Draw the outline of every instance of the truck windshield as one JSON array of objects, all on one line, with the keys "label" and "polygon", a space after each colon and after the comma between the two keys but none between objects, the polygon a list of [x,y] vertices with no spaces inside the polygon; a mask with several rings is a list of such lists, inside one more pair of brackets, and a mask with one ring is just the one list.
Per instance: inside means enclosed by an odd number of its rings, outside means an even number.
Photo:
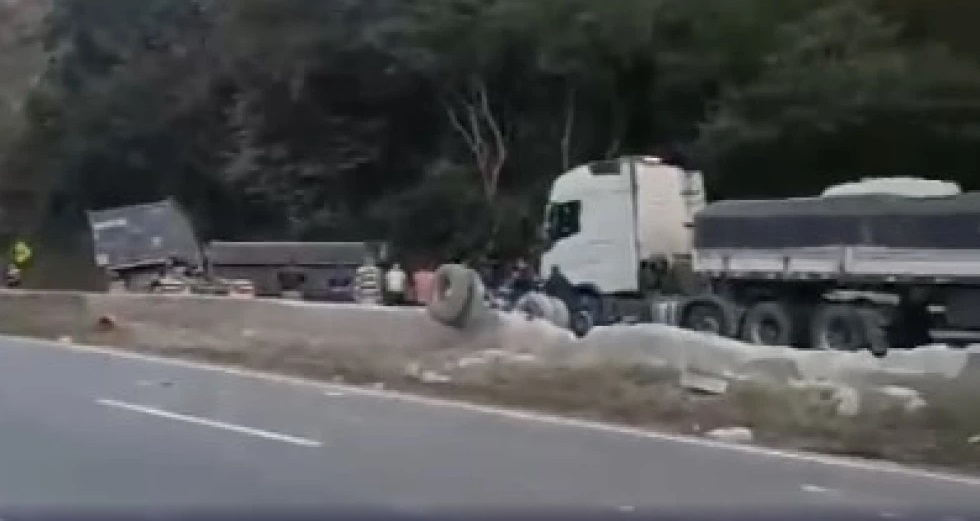
[{"label": "truck windshield", "polygon": [[577,234],[580,230],[581,201],[554,202],[549,204],[546,211],[545,224],[545,231],[546,237],[549,243],[553,243]]}]

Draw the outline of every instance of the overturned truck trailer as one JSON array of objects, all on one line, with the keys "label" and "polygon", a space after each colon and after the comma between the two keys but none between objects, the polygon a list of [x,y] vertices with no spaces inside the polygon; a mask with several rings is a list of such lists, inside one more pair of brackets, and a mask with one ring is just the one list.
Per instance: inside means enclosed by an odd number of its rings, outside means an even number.
[{"label": "overturned truck trailer", "polygon": [[706,280],[711,290],[686,299],[680,310],[681,326],[740,338],[753,343],[853,350],[868,348],[879,353],[890,347],[911,347],[935,340],[966,343],[980,336],[980,192],[939,197],[909,197],[893,195],[844,195],[802,199],[724,201],[710,204],[694,218],[692,269]]}]

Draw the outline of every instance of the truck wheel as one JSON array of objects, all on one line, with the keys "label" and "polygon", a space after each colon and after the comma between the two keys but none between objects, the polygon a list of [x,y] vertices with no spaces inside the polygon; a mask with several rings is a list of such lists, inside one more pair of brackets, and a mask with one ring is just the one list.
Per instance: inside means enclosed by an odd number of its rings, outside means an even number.
[{"label": "truck wheel", "polygon": [[447,264],[439,267],[434,274],[433,283],[433,293],[427,307],[427,311],[431,318],[445,325],[459,328],[464,327],[466,322],[470,317],[474,303],[474,295],[478,293],[476,286],[477,281],[475,273],[465,266],[454,264]]},{"label": "truck wheel", "polygon": [[773,346],[789,346],[793,341],[794,324],[791,315],[784,304],[776,301],[759,302],[752,306],[746,314],[740,335],[743,340],[751,344]]},{"label": "truck wheel", "polygon": [[719,297],[709,296],[707,297],[696,297],[690,300],[682,306],[679,324],[683,328],[710,334],[729,337],[734,335],[736,327],[736,314],[734,308]]},{"label": "truck wheel", "polygon": [[570,328],[575,335],[580,338],[585,336],[598,322],[602,312],[602,301],[600,297],[591,292],[585,291],[580,291],[578,299],[578,305],[574,312],[570,312]]},{"label": "truck wheel", "polygon": [[825,304],[820,307],[815,314],[811,323],[811,346],[816,349],[851,351],[857,351],[863,348],[867,343],[866,328],[863,320],[855,307],[844,304]]}]

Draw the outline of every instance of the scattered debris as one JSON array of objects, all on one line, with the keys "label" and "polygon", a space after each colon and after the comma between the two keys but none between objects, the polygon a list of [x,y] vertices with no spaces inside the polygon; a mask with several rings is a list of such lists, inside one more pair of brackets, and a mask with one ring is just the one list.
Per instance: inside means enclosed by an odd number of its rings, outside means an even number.
[{"label": "scattered debris", "polygon": [[418,361],[414,361],[405,365],[403,370],[403,374],[405,377],[417,379],[421,377],[423,370],[421,365]]},{"label": "scattered debris", "polygon": [[455,368],[463,369],[497,363],[531,364],[540,363],[541,361],[537,355],[530,353],[515,352],[499,349],[488,349],[472,355],[461,357],[453,364]]},{"label": "scattered debris", "polygon": [[115,317],[111,315],[103,315],[98,318],[97,322],[97,326],[98,330],[105,332],[114,330],[117,326],[117,321]]},{"label": "scattered debris", "polygon": [[705,437],[719,441],[734,443],[748,443],[752,442],[754,438],[752,430],[745,427],[730,427],[728,428],[718,428],[705,433]]},{"label": "scattered debris", "polygon": [[680,379],[680,386],[686,390],[698,393],[714,395],[721,395],[727,392],[730,382],[726,379],[704,374],[700,374],[689,371],[682,371]]},{"label": "scattered debris", "polygon": [[911,388],[896,386],[885,386],[878,389],[880,393],[901,403],[904,410],[909,413],[917,412],[923,409],[927,406],[927,402],[921,395],[919,391]]},{"label": "scattered debris", "polygon": [[831,405],[839,416],[854,417],[860,413],[862,404],[861,395],[856,388],[834,382],[816,380],[791,380],[788,386],[803,393],[806,399],[813,403]]},{"label": "scattered debris", "polygon": [[459,359],[455,364],[457,368],[464,369],[466,368],[484,365],[490,362],[487,358],[479,356],[471,356]]},{"label": "scattered debris", "polygon": [[165,380],[140,380],[135,384],[142,387],[151,387],[155,386],[164,387],[169,387],[173,386],[173,382]]},{"label": "scattered debris", "polygon": [[420,382],[428,384],[438,384],[449,383],[453,380],[447,375],[430,370],[425,370],[420,373],[418,378]]}]

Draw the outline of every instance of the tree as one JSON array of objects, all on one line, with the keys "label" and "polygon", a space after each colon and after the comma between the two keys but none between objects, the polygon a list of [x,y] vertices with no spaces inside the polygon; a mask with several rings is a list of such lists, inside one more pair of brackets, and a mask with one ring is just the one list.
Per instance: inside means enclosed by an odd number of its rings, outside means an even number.
[{"label": "tree", "polygon": [[[980,94],[975,72],[939,48],[906,48],[899,44],[899,29],[859,2],[826,5],[799,20],[780,26],[778,46],[766,56],[766,69],[746,85],[729,87],[717,111],[702,128],[700,149],[724,176],[715,176],[716,188],[731,195],[792,195],[819,192],[824,186],[862,175],[924,175],[933,165],[946,163],[950,149],[938,155],[929,153],[943,116],[941,107],[951,103],[973,115],[970,97]],[[946,129],[963,137],[967,127]],[[746,183],[743,176],[751,176],[752,182]]]},{"label": "tree", "polygon": [[382,234],[409,249],[462,253],[494,247],[517,251],[527,247],[553,177],[581,162],[627,154],[671,154],[703,162],[714,197],[807,194],[856,175],[948,175],[968,186],[980,186],[976,156],[978,88],[976,56],[959,57],[953,51],[970,49],[970,35],[954,19],[949,1],[924,7],[878,0],[741,0],[725,2],[678,0],[339,0],[335,1],[215,0],[57,0],[45,21],[50,63],[24,103],[27,125],[17,129],[4,164],[5,180],[31,181],[39,193],[53,188],[65,215],[79,223],[78,210],[174,195],[191,210],[202,235],[241,238],[357,239]]}]

